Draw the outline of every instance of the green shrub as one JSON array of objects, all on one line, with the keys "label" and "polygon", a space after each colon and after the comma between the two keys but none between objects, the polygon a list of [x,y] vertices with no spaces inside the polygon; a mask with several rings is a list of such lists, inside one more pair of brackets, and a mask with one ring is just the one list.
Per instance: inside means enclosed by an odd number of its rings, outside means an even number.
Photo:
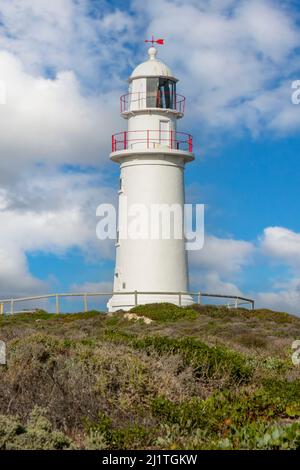
[{"label": "green shrub", "polygon": [[[266,394],[264,389],[261,388],[252,393],[244,391],[240,393],[232,392],[223,392],[214,394],[210,397],[204,400],[195,398],[178,403],[172,402],[163,397],[158,397],[153,400],[152,405],[152,411],[154,416],[160,417],[163,421],[169,425],[180,425],[181,429],[185,429],[190,432],[196,429],[200,429],[207,432],[211,437],[216,436],[225,430],[238,429],[249,424],[262,420],[271,421],[287,413],[287,409],[286,402],[282,402],[279,396],[270,396]],[[299,412],[297,408],[290,408],[290,414]]]},{"label": "green shrub", "polygon": [[255,449],[266,450],[300,450],[300,423],[295,423],[291,425],[281,426],[275,424],[271,426],[263,422],[249,424],[239,430],[233,430],[227,438],[220,440],[215,447],[222,449],[240,449],[251,450]]},{"label": "green shrub", "polygon": [[183,357],[185,364],[193,367],[195,371],[195,376],[219,377],[224,376],[226,372],[230,378],[236,382],[247,382],[250,378],[253,372],[253,368],[245,356],[237,352],[232,351],[223,346],[209,346],[204,343],[193,338],[174,339],[163,336],[149,336],[139,339],[131,335],[118,333],[112,330],[105,333],[111,340],[128,343],[136,349],[147,350],[154,350],[160,354],[179,354]]},{"label": "green shrub", "polygon": [[274,357],[266,357],[266,358],[262,360],[260,358],[259,363],[260,365],[263,369],[274,372],[279,373],[287,372],[289,368],[289,365],[286,360],[281,359]]},{"label": "green shrub", "polygon": [[7,446],[19,436],[25,432],[25,428],[21,424],[16,417],[4,416],[0,415],[0,450],[4,450]]},{"label": "green shrub", "polygon": [[52,425],[45,416],[45,410],[36,406],[30,415],[26,426],[22,426],[18,419],[4,416],[0,416],[0,450],[57,450],[70,449],[74,447],[70,439],[61,432],[53,430]]},{"label": "green shrub", "polygon": [[238,317],[246,319],[255,319],[271,321],[276,323],[283,324],[287,324],[294,323],[300,325],[300,319],[290,314],[282,312],[276,312],[266,309],[261,309],[251,310],[244,308],[237,308],[239,309],[232,308],[230,309],[224,306],[208,305],[202,305],[194,304],[191,308],[200,313],[209,316],[217,318],[225,319],[229,319],[233,318]]},{"label": "green shrub", "polygon": [[159,303],[157,304],[152,304],[142,305],[132,308],[131,312],[141,316],[145,316],[155,321],[160,322],[174,322],[182,320],[194,320],[198,316],[197,312],[193,309],[188,307],[179,307],[173,304],[167,303]]},{"label": "green shrub", "polygon": [[285,380],[275,379],[263,379],[262,383],[263,383],[265,395],[269,397],[277,397],[280,401],[282,405],[287,406],[291,406],[295,407],[297,404],[298,410],[300,406],[300,380],[295,380],[290,382]]},{"label": "green shrub", "polygon": [[86,422],[86,426],[88,437],[86,444],[86,448],[99,450],[102,449],[134,449],[144,447],[151,444],[153,438],[151,429],[146,429],[135,424],[121,428],[120,427],[114,428],[111,419],[104,414],[100,414],[99,421],[95,423]]},{"label": "green shrub", "polygon": [[203,305],[195,304],[191,306],[192,309],[201,314],[204,315],[214,318],[218,318],[226,320],[230,320],[233,317],[237,315],[237,310],[235,309],[230,309],[224,306],[211,305],[209,304]]}]

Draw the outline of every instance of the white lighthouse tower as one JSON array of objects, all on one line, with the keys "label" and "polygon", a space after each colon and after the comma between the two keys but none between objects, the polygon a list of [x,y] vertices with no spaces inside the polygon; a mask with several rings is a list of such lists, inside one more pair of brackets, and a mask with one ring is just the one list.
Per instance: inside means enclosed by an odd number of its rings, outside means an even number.
[{"label": "white lighthouse tower", "polygon": [[[128,310],[135,306],[137,299],[133,292],[138,292],[138,304],[169,302],[183,306],[194,302],[188,294],[188,267],[184,235],[180,238],[173,237],[165,238],[162,233],[154,237],[150,229],[148,236],[140,237],[124,236],[124,227],[130,223],[130,208],[142,206],[150,211],[159,207],[179,207],[183,210],[185,200],[184,183],[184,174],[185,164],[194,160],[192,135],[177,131],[177,120],[183,117],[185,108],[185,98],[176,92],[177,80],[169,68],[157,58],[157,50],[153,45],[154,41],[161,45],[162,40],[156,41],[152,40],[148,60],[136,67],[129,79],[129,93],[121,98],[121,114],[128,122],[128,130],[112,136],[111,160],[120,164],[119,210],[116,249],[116,264],[114,276],[114,294],[108,303],[108,311]],[[178,297],[177,292],[183,293]]]}]

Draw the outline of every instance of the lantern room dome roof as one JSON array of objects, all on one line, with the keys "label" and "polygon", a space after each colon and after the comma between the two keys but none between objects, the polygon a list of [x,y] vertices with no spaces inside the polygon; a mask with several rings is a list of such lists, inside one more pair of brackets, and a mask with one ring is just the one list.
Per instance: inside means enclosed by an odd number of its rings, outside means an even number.
[{"label": "lantern room dome roof", "polygon": [[172,79],[177,81],[174,76],[170,68],[161,61],[156,58],[157,53],[157,49],[154,47],[150,47],[149,51],[148,49],[149,58],[148,60],[140,64],[136,67],[131,75],[129,80],[130,82],[134,79],[144,77],[164,77]]}]

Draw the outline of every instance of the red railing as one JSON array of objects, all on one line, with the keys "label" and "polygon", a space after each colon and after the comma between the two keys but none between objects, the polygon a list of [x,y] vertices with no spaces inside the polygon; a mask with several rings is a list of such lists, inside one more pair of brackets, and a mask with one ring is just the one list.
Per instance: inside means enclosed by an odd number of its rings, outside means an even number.
[{"label": "red railing", "polygon": [[131,149],[157,149],[163,147],[171,149],[183,150],[192,153],[193,149],[193,139],[192,135],[183,132],[151,130],[138,130],[134,131],[126,131],[115,134],[112,137],[112,152]]},{"label": "red railing", "polygon": [[[186,98],[183,96],[178,94],[170,95],[167,103],[163,102],[161,93],[159,92],[153,94],[151,93],[139,92],[137,93],[131,93],[121,96],[120,101],[121,113],[132,111],[141,110],[149,108],[168,109],[174,110],[183,115],[185,111]],[[165,94],[164,99],[165,101]]]}]

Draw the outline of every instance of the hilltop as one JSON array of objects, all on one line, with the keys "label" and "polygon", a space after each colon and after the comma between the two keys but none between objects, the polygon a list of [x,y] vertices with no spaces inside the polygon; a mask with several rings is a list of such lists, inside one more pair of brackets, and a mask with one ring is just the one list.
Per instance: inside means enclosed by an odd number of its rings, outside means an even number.
[{"label": "hilltop", "polygon": [[153,322],[125,318],[123,312],[106,315],[96,311],[83,314],[53,315],[42,312],[0,318],[0,339],[7,343],[8,366],[0,366],[0,449],[209,449],[300,449],[300,366],[293,366],[291,359],[291,343],[300,337],[300,319],[291,315],[264,310],[228,309],[224,307],[200,306],[181,308],[168,304],[140,306],[131,311],[136,315],[145,317]]}]

